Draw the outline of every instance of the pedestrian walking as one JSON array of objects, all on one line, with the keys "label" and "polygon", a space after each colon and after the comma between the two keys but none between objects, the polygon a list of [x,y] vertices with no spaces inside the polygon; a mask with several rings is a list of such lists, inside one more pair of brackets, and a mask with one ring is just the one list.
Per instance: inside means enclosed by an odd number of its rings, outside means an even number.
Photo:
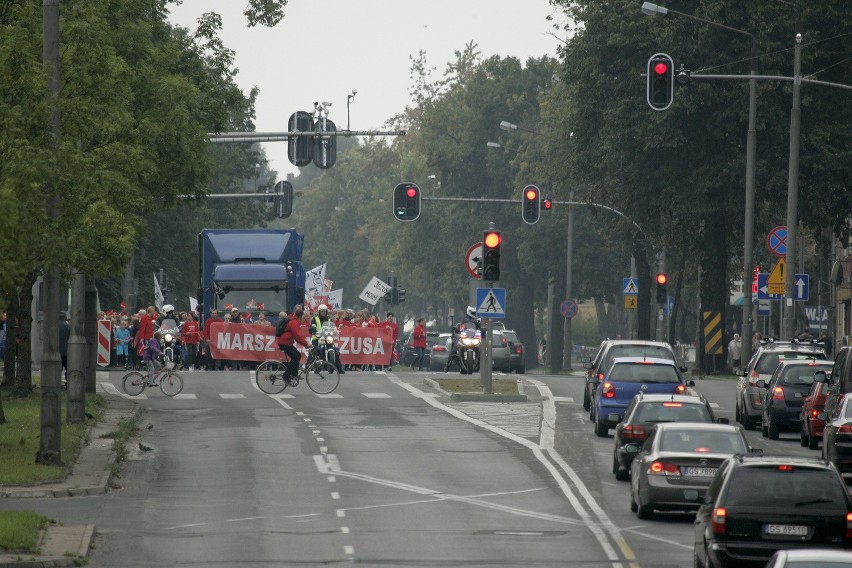
[{"label": "pedestrian walking", "polygon": [[418,371],[422,371],[425,358],[425,353],[427,344],[426,339],[427,334],[425,325],[424,318],[419,318],[412,333],[413,340],[412,345],[415,350],[415,356],[411,364],[411,370],[413,371],[416,365]]},{"label": "pedestrian walking", "polygon": [[728,343],[728,351],[729,359],[732,371],[734,374],[738,374],[740,368],[742,356],[742,345],[740,333],[735,333],[732,340]]}]

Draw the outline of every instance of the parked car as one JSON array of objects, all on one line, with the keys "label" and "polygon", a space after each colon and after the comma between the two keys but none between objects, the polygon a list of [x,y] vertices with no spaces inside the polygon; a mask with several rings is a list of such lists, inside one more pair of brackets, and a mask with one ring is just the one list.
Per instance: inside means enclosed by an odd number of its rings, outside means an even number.
[{"label": "parked car", "polygon": [[[402,348],[402,352],[400,362],[403,366],[410,366],[413,362],[416,355],[415,349],[413,346],[413,331],[407,333]],[[427,330],[426,334],[426,348],[423,366],[428,368],[430,360],[432,346],[438,341],[439,332]]]},{"label": "parked car", "polygon": [[452,348],[451,343],[451,333],[439,333],[434,344],[432,346],[430,350],[430,354],[429,369],[432,371],[442,371],[445,369],[450,352]]},{"label": "parked car", "polygon": [[[629,480],[631,464],[636,453],[633,449],[627,449],[628,444],[638,447],[645,442],[648,434],[655,424],[673,422],[695,422],[712,423],[717,421],[708,401],[701,396],[691,395],[647,394],[641,392],[635,395],[625,411],[624,419],[616,425],[614,433],[613,472],[617,480],[625,481]],[[728,423],[727,419],[719,418],[718,423]]]},{"label": "parked car", "polygon": [[831,462],[843,476],[852,475],[852,396],[845,396],[842,401],[840,407],[831,413],[821,412],[821,416],[825,421],[823,437],[822,457]]},{"label": "parked car", "polygon": [[700,567],[763,567],[776,551],[785,549],[844,548],[852,547],[852,503],[844,483],[834,466],[821,459],[813,458],[746,454],[732,457],[721,465],[697,511],[694,527],[694,565]]},{"label": "parked car", "polygon": [[815,380],[803,402],[802,411],[801,445],[809,447],[811,449],[817,449],[820,441],[822,440],[825,422],[819,416],[825,407],[826,395],[830,383]]},{"label": "parked car", "polygon": [[763,412],[763,399],[764,389],[757,385],[758,380],[768,381],[782,359],[817,359],[824,360],[826,355],[823,344],[815,342],[779,341],[770,338],[763,341],[750,359],[737,383],[735,417],[747,430],[755,430]]},{"label": "parked car", "polygon": [[[748,453],[749,448],[743,429],[737,425],[688,423],[661,423],[653,427],[642,447],[634,446],[628,448],[636,454],[631,466],[630,508],[642,519],[651,519],[655,510],[693,510],[697,508],[697,499],[703,496],[722,462],[736,454]],[[697,492],[697,497],[686,492],[690,490]]]},{"label": "parked car", "polygon": [[520,341],[517,335],[513,330],[495,329],[492,333],[492,369],[507,372],[516,372],[520,374],[525,373],[524,350],[524,346]]},{"label": "parked car", "polygon": [[775,553],[767,564],[765,568],[847,568],[852,567],[852,551],[824,549],[802,549],[800,550],[781,550]]},{"label": "parked car", "polygon": [[819,360],[782,359],[768,382],[761,379],[757,381],[757,387],[764,389],[762,417],[762,435],[774,440],[778,438],[781,431],[801,432],[802,410],[804,399],[814,383],[814,376],[817,371],[830,371],[833,361]]},{"label": "parked car", "polygon": [[825,409],[830,414],[839,406],[841,401],[846,394],[852,392],[852,346],[845,346],[839,350],[834,360],[834,364],[830,373],[830,384],[827,394],[825,405]]},{"label": "parked car", "polygon": [[[586,371],[586,378],[583,405],[584,409],[591,412],[591,403],[598,385],[602,379],[605,371],[616,357],[642,356],[677,361],[669,343],[662,342],[639,340],[605,340],[601,344],[594,359],[586,357],[580,359]],[[680,371],[686,371],[686,367],[680,367]]]},{"label": "parked car", "polygon": [[608,430],[622,420],[626,409],[633,397],[640,392],[651,394],[659,393],[672,394],[685,394],[687,386],[695,386],[693,381],[685,382],[674,360],[648,357],[616,357],[604,373],[604,377],[598,386],[592,407],[595,434],[603,438],[608,434]]}]

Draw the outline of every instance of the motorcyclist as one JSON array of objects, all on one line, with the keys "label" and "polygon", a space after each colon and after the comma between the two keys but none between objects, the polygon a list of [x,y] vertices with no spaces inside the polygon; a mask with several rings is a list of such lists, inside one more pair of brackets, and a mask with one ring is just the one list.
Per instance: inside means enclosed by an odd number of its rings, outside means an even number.
[{"label": "motorcyclist", "polygon": [[459,323],[459,324],[451,328],[451,336],[450,340],[451,346],[451,351],[446,363],[444,372],[447,373],[452,363],[458,361],[460,365],[460,362],[457,343],[455,339],[456,335],[462,331],[468,324],[474,324],[478,331],[480,328],[480,320],[476,316],[476,310],[474,306],[468,306],[466,310],[465,315]]},{"label": "motorcyclist", "polygon": [[161,328],[164,320],[170,319],[174,321],[176,326],[180,327],[181,321],[179,317],[175,312],[175,309],[173,305],[169,304],[165,304],[163,307],[163,311],[157,319],[156,321],[157,329]]},{"label": "motorcyclist", "polygon": [[[311,339],[315,349],[318,345],[319,333],[326,322],[334,323],[330,318],[328,306],[324,304],[320,304],[317,309],[316,313],[312,319],[309,328],[311,335]],[[335,345],[333,349],[335,353],[335,364],[340,374],[346,374],[340,362],[340,357],[339,348]],[[311,363],[313,356],[311,352],[307,364]]]},{"label": "motorcyclist", "polygon": [[[179,362],[183,360],[182,346],[179,340],[180,331],[183,323],[175,312],[175,307],[170,304],[165,304],[160,315],[156,321],[156,329],[162,331],[171,330],[173,333],[173,345],[175,353],[175,361]],[[168,324],[167,328],[163,330],[163,323],[167,320],[172,320],[174,325]],[[161,338],[161,343],[165,340]],[[166,337],[164,333],[163,338]]]}]

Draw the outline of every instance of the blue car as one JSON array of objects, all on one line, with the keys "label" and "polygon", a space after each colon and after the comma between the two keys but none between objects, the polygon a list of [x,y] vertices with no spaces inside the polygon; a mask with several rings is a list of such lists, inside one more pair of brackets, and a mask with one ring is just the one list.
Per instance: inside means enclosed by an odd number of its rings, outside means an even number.
[{"label": "blue car", "polygon": [[591,411],[596,435],[603,437],[608,436],[608,430],[616,426],[623,418],[626,409],[635,395],[641,392],[645,394],[686,394],[686,386],[694,386],[694,381],[684,381],[679,369],[674,361],[667,359],[644,357],[620,357],[614,359],[597,387]]}]

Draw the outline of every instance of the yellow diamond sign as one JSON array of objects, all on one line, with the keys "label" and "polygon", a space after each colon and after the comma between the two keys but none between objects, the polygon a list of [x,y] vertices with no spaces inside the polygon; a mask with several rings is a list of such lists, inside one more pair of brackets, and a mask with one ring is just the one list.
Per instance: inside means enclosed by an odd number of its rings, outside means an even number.
[{"label": "yellow diamond sign", "polygon": [[785,290],[786,266],[786,261],[784,257],[781,257],[774,266],[767,280],[767,292],[770,294],[784,294]]}]

